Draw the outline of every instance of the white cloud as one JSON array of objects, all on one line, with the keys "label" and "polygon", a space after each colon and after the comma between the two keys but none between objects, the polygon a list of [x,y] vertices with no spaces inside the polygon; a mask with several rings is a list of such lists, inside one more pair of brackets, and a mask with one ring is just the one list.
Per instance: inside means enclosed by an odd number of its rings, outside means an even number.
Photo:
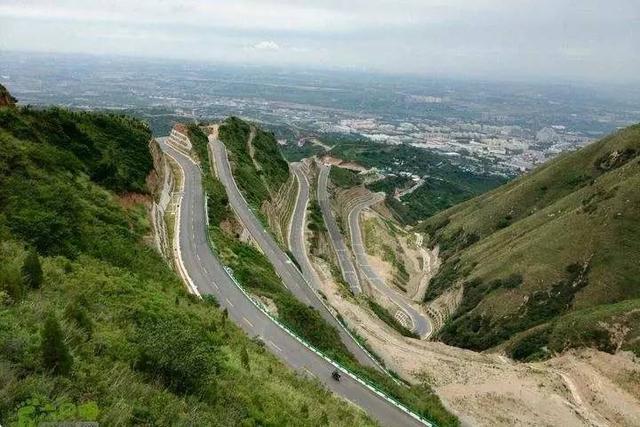
[{"label": "white cloud", "polygon": [[268,50],[273,51],[278,50],[281,48],[280,47],[276,42],[272,41],[260,41],[252,46],[253,49],[260,50]]}]

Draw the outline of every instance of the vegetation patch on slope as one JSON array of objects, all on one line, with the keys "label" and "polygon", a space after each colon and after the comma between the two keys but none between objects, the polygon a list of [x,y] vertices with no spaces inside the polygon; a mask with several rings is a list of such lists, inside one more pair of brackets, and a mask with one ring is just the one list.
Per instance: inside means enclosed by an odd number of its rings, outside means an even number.
[{"label": "vegetation patch on slope", "polygon": [[376,315],[387,324],[404,336],[415,338],[419,338],[419,336],[411,331],[405,327],[383,307],[374,301],[370,299],[368,300],[369,306]]},{"label": "vegetation patch on slope", "polygon": [[362,184],[362,180],[356,172],[349,169],[342,168],[333,166],[330,170],[329,177],[332,183],[337,186],[341,188],[349,188],[360,185]]},{"label": "vegetation patch on slope", "polygon": [[256,128],[252,143],[254,147],[254,158],[251,157],[247,144],[251,131],[251,125],[236,117],[231,117],[224,121],[219,130],[219,137],[227,149],[233,172],[237,183],[249,203],[259,210],[264,202],[284,184],[289,177],[288,165],[279,150],[275,137],[271,134]]},{"label": "vegetation patch on slope", "polygon": [[322,232],[327,230],[318,201],[314,197],[309,203],[308,211],[309,215],[308,224],[308,228],[313,231],[318,231]]},{"label": "vegetation patch on slope", "polygon": [[410,177],[402,176],[394,176],[390,175],[366,185],[368,189],[374,192],[385,192],[388,196],[393,196],[396,189],[402,190],[411,187],[413,182]]}]

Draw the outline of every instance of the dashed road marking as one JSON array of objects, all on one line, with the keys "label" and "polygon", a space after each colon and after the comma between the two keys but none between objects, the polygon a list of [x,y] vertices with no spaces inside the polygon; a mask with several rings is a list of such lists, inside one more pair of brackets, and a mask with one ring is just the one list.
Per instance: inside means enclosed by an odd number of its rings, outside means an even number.
[{"label": "dashed road marking", "polygon": [[274,343],[272,342],[274,341],[269,341],[270,344],[276,349],[281,352],[282,352],[282,350],[279,346]]},{"label": "dashed road marking", "polygon": [[312,372],[305,366],[303,369],[310,375],[315,378],[317,376]]},{"label": "dashed road marking", "polygon": [[247,318],[243,316],[243,320],[251,327],[253,328],[254,326]]},{"label": "dashed road marking", "polygon": [[230,306],[233,307],[234,307],[234,306],[228,298],[225,298],[225,299]]}]

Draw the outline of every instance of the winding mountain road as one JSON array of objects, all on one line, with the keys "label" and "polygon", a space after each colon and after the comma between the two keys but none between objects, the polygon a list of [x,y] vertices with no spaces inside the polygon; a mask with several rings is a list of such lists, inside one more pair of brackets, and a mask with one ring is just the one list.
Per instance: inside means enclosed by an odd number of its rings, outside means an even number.
[{"label": "winding mountain road", "polygon": [[221,306],[227,308],[230,319],[250,336],[260,336],[269,350],[288,365],[302,374],[316,378],[332,391],[361,408],[374,419],[387,426],[422,426],[430,424],[421,421],[392,404],[373,390],[347,374],[338,382],[331,379],[331,373],[336,366],[311,350],[274,322],[247,297],[235,283],[211,249],[207,241],[204,198],[202,187],[200,169],[194,161],[163,141],[159,141],[162,150],[178,164],[183,173],[182,189],[177,218],[176,238],[177,242],[176,256],[190,288],[197,294],[212,294],[217,298]]},{"label": "winding mountain road", "polygon": [[308,179],[302,169],[303,165],[300,163],[292,163],[291,168],[298,182],[298,192],[296,201],[290,223],[288,239],[290,251],[296,259],[306,280],[317,290],[321,290],[321,283],[317,273],[313,267],[307,253],[305,241],[306,217],[310,194],[310,187]]},{"label": "winding mountain road", "polygon": [[363,241],[362,233],[360,225],[360,216],[363,210],[380,201],[381,199],[377,194],[353,206],[348,215],[348,219],[349,233],[351,237],[351,245],[355,255],[357,266],[361,273],[372,286],[392,301],[402,311],[403,315],[395,317],[408,328],[422,338],[428,337],[432,331],[432,326],[427,316],[421,313],[412,306],[409,298],[388,286],[375,270],[370,266]]},{"label": "winding mountain road", "polygon": [[332,245],[336,254],[343,277],[349,286],[353,294],[358,295],[362,290],[355,266],[352,261],[350,253],[344,242],[343,237],[331,210],[330,201],[327,188],[330,166],[319,163],[320,172],[318,177],[317,196],[318,200],[325,224],[327,228]]},{"label": "winding mountain road", "polygon": [[299,301],[316,309],[325,320],[337,329],[342,341],[348,349],[361,364],[378,369],[381,369],[377,361],[357,343],[355,339],[328,309],[311,285],[307,282],[302,274],[278,244],[270,233],[266,231],[242,195],[236,184],[227,155],[226,149],[221,141],[212,138],[209,143],[210,151],[212,152],[217,174],[226,190],[229,202],[240,221],[268,259],[286,287]]}]

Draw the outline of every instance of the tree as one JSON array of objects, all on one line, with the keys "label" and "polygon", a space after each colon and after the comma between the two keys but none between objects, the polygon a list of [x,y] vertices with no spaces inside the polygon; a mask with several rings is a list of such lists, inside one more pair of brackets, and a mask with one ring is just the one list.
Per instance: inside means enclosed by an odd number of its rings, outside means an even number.
[{"label": "tree", "polygon": [[26,258],[22,267],[22,274],[27,285],[34,289],[38,289],[42,285],[43,273],[38,254],[36,250],[32,248],[29,252]]},{"label": "tree", "polygon": [[241,352],[241,362],[246,371],[250,371],[250,366],[249,355],[246,346],[243,346]]},{"label": "tree", "polygon": [[56,317],[51,313],[47,318],[41,334],[42,338],[41,343],[41,350],[43,359],[43,363],[46,368],[51,370],[56,374],[65,375],[70,372],[73,362],[72,357],[65,343],[60,325]]},{"label": "tree", "polygon": [[215,338],[210,335],[202,325],[188,322],[182,319],[168,317],[163,319],[149,319],[140,325],[137,338],[138,348],[138,357],[134,366],[138,370],[153,376],[163,382],[165,386],[178,393],[198,394],[207,390],[220,366],[220,354]]},{"label": "tree", "polygon": [[0,263],[0,292],[5,294],[4,302],[7,304],[19,302],[22,298],[24,293],[24,279],[21,271],[17,268],[15,268],[7,263]]}]

